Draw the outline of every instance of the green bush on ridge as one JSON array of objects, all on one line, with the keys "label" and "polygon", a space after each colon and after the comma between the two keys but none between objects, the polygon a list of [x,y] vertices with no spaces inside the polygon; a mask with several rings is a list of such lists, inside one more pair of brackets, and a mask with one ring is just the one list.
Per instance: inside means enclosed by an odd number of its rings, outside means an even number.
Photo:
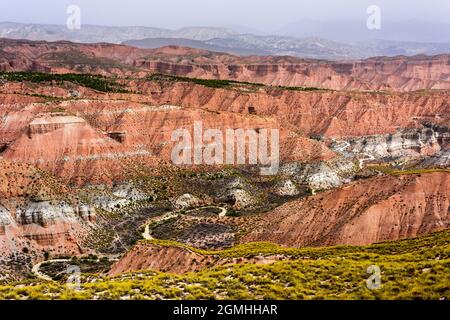
[{"label": "green bush on ridge", "polygon": [[[174,81],[194,83],[200,85],[212,88],[230,88],[230,87],[242,85],[258,87],[273,87],[260,83],[256,83],[240,81],[230,80],[208,79],[192,78],[188,77],[176,76],[158,73],[150,75],[147,79],[150,81]],[[298,91],[323,91],[326,89],[322,89],[313,87],[299,87],[279,86],[275,86],[275,88],[283,90]]]},{"label": "green bush on ridge", "polygon": [[27,81],[35,83],[50,82],[56,82],[60,84],[64,82],[70,82],[99,91],[106,92],[110,92],[123,93],[127,92],[122,85],[112,80],[99,75],[79,74],[59,74],[35,72],[0,72],[0,79],[7,80],[5,81],[21,82]]}]

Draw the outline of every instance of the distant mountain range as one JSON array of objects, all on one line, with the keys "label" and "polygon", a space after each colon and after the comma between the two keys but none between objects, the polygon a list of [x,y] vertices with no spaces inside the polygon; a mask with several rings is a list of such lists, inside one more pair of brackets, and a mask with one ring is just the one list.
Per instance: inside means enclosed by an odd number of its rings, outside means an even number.
[{"label": "distant mountain range", "polygon": [[5,22],[0,22],[0,37],[6,38],[53,41],[66,40],[70,41],[87,43],[104,42],[118,44],[124,41],[130,40],[150,38],[180,38],[203,41],[215,38],[227,38],[239,34],[231,29],[224,28],[204,27],[189,27],[176,30],[148,27],[117,27],[90,25],[83,24],[80,30],[70,30],[64,25],[28,24]]},{"label": "distant mountain range", "polygon": [[381,29],[377,30],[369,30],[366,26],[366,20],[364,19],[357,21],[322,21],[306,20],[304,19],[297,22],[288,24],[274,33],[285,36],[304,37],[309,37],[314,36],[323,38],[332,39],[336,41],[349,42],[365,41],[381,39],[393,41],[418,42],[442,42],[440,43],[450,42],[450,24],[437,22],[416,20],[402,21],[383,19]]},{"label": "distant mountain range", "polygon": [[18,23],[0,22],[0,38],[54,41],[63,40],[86,43],[104,42],[129,45],[142,48],[155,48],[170,45],[186,46],[194,48],[240,55],[287,55],[310,58],[335,60],[367,58],[374,56],[389,56],[404,55],[408,56],[421,54],[432,55],[450,52],[450,43],[439,43],[405,42],[389,40],[371,40],[354,43],[337,42],[315,37],[298,38],[289,36],[243,34],[228,28],[202,27],[189,27],[175,30],[147,27],[113,27],[89,25],[83,25],[80,30],[72,31],[61,25],[22,24]]}]

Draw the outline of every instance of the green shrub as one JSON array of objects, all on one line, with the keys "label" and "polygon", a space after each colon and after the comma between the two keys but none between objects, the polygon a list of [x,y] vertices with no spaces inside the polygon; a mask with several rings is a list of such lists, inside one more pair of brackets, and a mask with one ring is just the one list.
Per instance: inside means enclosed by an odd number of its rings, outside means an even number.
[{"label": "green shrub", "polygon": [[127,92],[122,85],[112,80],[99,75],[77,74],[58,74],[34,72],[0,72],[0,79],[17,82],[22,82],[27,81],[35,83],[52,82],[56,82],[61,85],[65,82],[71,82],[85,87],[104,92]]}]

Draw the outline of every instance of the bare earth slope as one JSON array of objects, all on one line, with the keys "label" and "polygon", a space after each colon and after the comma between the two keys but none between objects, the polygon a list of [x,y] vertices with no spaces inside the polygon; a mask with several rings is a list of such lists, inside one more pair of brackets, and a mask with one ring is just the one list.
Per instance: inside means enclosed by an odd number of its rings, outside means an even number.
[{"label": "bare earth slope", "polygon": [[242,238],[240,242],[263,241],[268,241],[288,246],[321,246],[341,244],[356,245],[362,245],[387,240],[393,240],[412,237],[433,231],[448,228],[450,224],[450,173],[431,173],[421,175],[387,176],[361,181],[339,189],[288,203],[262,216],[258,225],[253,227],[253,231]]}]

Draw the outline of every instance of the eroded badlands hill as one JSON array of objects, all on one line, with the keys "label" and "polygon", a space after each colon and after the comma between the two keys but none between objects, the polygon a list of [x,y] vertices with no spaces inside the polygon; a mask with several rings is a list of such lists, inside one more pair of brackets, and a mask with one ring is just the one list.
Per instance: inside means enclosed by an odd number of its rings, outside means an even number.
[{"label": "eroded badlands hill", "polygon": [[450,89],[449,64],[449,55],[429,57],[425,56],[382,58],[373,58],[359,61],[335,62],[302,59],[290,57],[260,57],[256,56],[240,57],[232,55],[179,47],[168,47],[150,50],[110,44],[78,44],[67,42],[50,42],[1,39],[0,44],[0,71],[14,71],[77,72],[126,75],[141,75],[149,72],[212,79],[227,79],[263,83],[271,85],[316,87],[339,90],[374,90],[407,91],[426,89]]},{"label": "eroded badlands hill", "polygon": [[261,216],[259,225],[241,239],[242,242],[257,241],[268,241],[288,246],[323,246],[340,244],[359,245],[389,240],[413,237],[433,231],[449,228],[450,222],[450,173],[430,173],[418,175],[389,176],[360,181],[345,187],[287,203],[271,212]]},{"label": "eroded badlands hill", "polygon": [[[11,161],[25,162],[50,171],[69,181],[78,183],[109,182],[123,178],[126,171],[133,165],[157,166],[162,161],[169,162],[174,143],[170,140],[173,130],[185,128],[192,132],[195,121],[202,121],[204,130],[209,128],[218,129],[225,133],[226,128],[260,129],[280,129],[281,160],[308,162],[335,158],[328,142],[318,140],[354,138],[349,143],[355,153],[368,153],[384,157],[391,155],[398,157],[407,155],[411,158],[437,154],[445,149],[450,139],[450,134],[447,126],[450,104],[447,92],[424,94],[414,93],[389,95],[368,93],[308,92],[274,89],[263,87],[249,92],[243,87],[212,88],[204,85],[170,79],[155,80],[135,81],[129,85],[142,94],[104,93],[65,83],[50,87],[46,84],[22,83],[7,83],[0,87],[1,93],[3,124],[0,128],[3,157]],[[75,89],[82,97],[66,99]],[[29,95],[50,95],[41,99]]]},{"label": "eroded badlands hill", "polygon": [[[308,161],[334,158],[334,153],[321,143],[291,131],[274,118],[248,114],[243,114],[224,111],[218,112],[201,108],[184,107],[175,105],[150,104],[110,99],[106,96],[101,99],[88,99],[46,103],[23,103],[9,104],[0,112],[3,116],[4,126],[0,128],[3,147],[2,157],[11,161],[30,164],[49,171],[68,181],[82,183],[111,182],[118,179],[125,179],[124,175],[131,166],[143,165],[153,167],[159,165],[161,161],[170,162],[173,148],[176,142],[172,140],[172,133],[179,129],[186,129],[193,135],[194,123],[201,121],[203,130],[218,129],[225,135],[227,129],[241,128],[245,130],[272,129],[280,129],[281,161],[295,160]],[[7,94],[2,98],[10,99],[11,94]]]},{"label": "eroded badlands hill", "polygon": [[[149,269],[182,273],[230,263],[271,263],[285,257],[256,258],[239,261],[208,256],[191,249],[132,246],[145,235],[172,240],[199,248],[226,248],[240,242],[267,240],[287,246],[315,246],[339,244],[362,244],[412,237],[449,227],[450,107],[449,56],[379,58],[339,63],[283,57],[241,57],[177,47],[148,50],[108,44],[82,44],[0,40],[0,72],[0,94],[0,252],[5,258],[0,263],[2,276],[17,279],[25,277],[35,263],[62,255],[78,256],[94,253],[102,257],[129,252],[109,273],[116,274],[135,269]],[[263,129],[280,129],[280,170],[276,176],[261,177],[253,166],[223,166],[175,167],[170,159],[174,145],[171,136],[175,129],[187,129],[192,136],[193,124],[202,121],[203,129],[249,129],[256,133]],[[168,217],[150,227],[152,218]]]}]

